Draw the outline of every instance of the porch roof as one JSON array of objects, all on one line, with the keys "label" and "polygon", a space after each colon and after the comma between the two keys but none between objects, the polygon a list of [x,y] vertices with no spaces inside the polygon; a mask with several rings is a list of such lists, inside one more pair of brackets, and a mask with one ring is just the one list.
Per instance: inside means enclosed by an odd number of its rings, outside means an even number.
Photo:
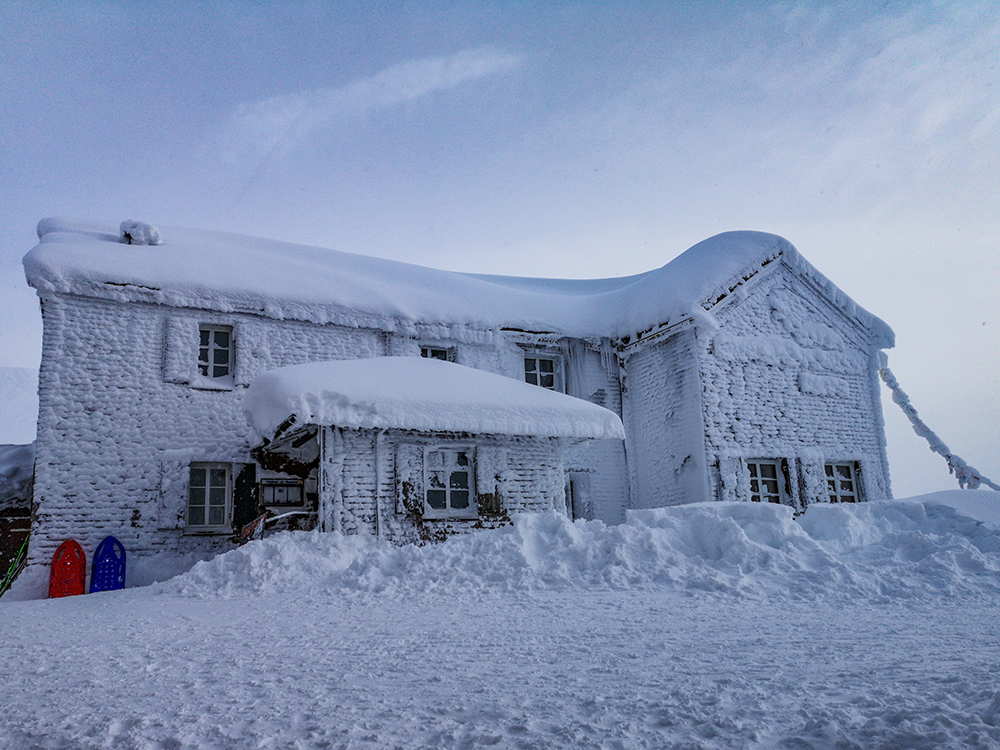
[{"label": "porch roof", "polygon": [[418,357],[383,357],[366,359],[312,363],[285,367],[263,373],[253,379],[242,404],[251,427],[262,437],[270,440],[293,424],[365,428],[378,428],[585,439],[624,439],[622,420],[613,412],[589,402],[514,379],[452,363]]}]

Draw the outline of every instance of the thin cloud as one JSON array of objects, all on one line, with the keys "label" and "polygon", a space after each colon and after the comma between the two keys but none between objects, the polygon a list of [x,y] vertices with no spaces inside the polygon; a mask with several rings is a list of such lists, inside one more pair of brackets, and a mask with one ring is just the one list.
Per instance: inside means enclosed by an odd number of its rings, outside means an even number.
[{"label": "thin cloud", "polygon": [[521,56],[486,48],[461,51],[454,55],[405,61],[390,67],[376,74],[341,87],[319,89],[265,99],[241,105],[226,124],[221,140],[222,156],[231,163],[255,169],[267,161],[285,156],[314,134],[341,118],[362,115],[370,111],[412,101],[433,92],[452,88],[462,83],[515,69],[521,62]]}]

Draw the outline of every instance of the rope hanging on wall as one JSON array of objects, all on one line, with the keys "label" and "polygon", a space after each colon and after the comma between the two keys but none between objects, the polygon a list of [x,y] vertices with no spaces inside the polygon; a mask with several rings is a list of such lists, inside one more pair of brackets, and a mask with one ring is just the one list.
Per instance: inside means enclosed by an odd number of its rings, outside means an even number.
[{"label": "rope hanging on wall", "polygon": [[961,488],[976,489],[982,484],[1000,492],[1000,486],[981,474],[978,470],[968,464],[960,457],[952,453],[948,447],[920,418],[916,410],[912,405],[907,394],[903,391],[888,365],[888,357],[884,352],[880,352],[880,376],[892,393],[892,399],[903,411],[911,423],[915,432],[927,441],[931,450],[943,456],[947,463],[949,472],[955,474]]}]

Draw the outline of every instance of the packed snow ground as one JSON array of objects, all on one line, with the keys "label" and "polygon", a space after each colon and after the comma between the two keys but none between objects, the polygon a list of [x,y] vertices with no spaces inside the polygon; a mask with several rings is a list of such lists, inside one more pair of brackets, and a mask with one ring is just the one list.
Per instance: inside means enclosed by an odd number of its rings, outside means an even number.
[{"label": "packed snow ground", "polygon": [[[522,516],[514,527],[457,538],[437,546],[395,548],[370,538],[281,533],[195,566],[179,577],[148,587],[60,600],[0,601],[3,671],[0,746],[7,748],[302,748],[465,747],[570,748],[1000,748],[1000,497],[995,493],[966,491],[853,507],[813,507],[798,519],[777,505],[710,504],[636,513],[622,526],[568,521],[556,515]],[[29,597],[40,581],[27,577],[14,593]]]}]

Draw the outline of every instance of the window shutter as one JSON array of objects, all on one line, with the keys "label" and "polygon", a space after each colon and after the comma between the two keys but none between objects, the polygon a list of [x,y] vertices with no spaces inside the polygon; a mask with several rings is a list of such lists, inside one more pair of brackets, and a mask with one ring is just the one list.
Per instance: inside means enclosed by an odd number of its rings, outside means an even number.
[{"label": "window shutter", "polygon": [[423,473],[424,469],[424,446],[417,444],[402,443],[397,446],[396,457],[396,513],[403,515],[418,517],[423,517],[424,501]]},{"label": "window shutter", "polygon": [[241,321],[234,328],[234,384],[246,387],[258,372],[269,369],[270,353],[268,346],[266,327],[256,321]]},{"label": "window shutter", "polygon": [[158,528],[162,530],[183,529],[186,523],[188,478],[189,474],[189,462],[186,456],[182,459],[165,461],[160,464],[159,470],[160,478],[158,496]]},{"label": "window shutter", "polygon": [[178,316],[167,317],[164,347],[164,382],[183,384],[189,384],[193,382],[197,373],[198,344],[199,340],[199,325],[196,319]]},{"label": "window shutter", "polygon": [[477,447],[476,454],[476,475],[475,473],[477,499],[481,512],[488,514],[503,513],[504,505],[502,484],[504,474],[507,467],[507,452],[504,448],[493,445]]},{"label": "window shutter", "polygon": [[821,460],[813,458],[798,458],[797,464],[800,480],[802,505],[807,506],[813,503],[828,500],[826,491],[827,487],[824,465]]},{"label": "window shutter", "polygon": [[749,477],[744,463],[739,457],[731,456],[719,456],[719,471],[721,483],[720,501],[750,501]]}]

